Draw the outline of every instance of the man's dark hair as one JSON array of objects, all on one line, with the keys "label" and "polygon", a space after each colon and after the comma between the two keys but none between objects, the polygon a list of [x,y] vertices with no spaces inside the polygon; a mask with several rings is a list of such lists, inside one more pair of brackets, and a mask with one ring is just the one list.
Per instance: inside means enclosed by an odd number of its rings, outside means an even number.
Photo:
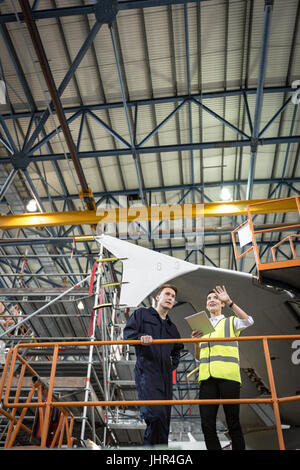
[{"label": "man's dark hair", "polygon": [[177,295],[177,287],[171,284],[165,284],[161,286],[157,289],[156,296],[161,294],[160,293],[166,288],[169,288],[175,291],[176,297]]},{"label": "man's dark hair", "polygon": [[212,293],[216,294],[215,293],[214,290],[210,290],[206,295],[206,299],[208,296],[209,295]]}]

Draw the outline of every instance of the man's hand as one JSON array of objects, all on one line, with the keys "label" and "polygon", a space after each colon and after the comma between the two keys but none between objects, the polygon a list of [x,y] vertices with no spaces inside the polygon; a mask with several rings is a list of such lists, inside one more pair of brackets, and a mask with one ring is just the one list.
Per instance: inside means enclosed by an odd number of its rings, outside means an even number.
[{"label": "man's hand", "polygon": [[225,303],[225,305],[229,305],[231,302],[231,300],[226,290],[225,286],[221,287],[222,286],[216,286],[216,288],[212,290],[217,294],[220,301]]},{"label": "man's hand", "polygon": [[191,337],[194,338],[201,338],[203,336],[203,332],[198,330],[193,330],[191,334]]},{"label": "man's hand", "polygon": [[153,339],[152,336],[148,335],[144,335],[146,336],[141,336],[140,341],[141,339],[141,344],[146,346],[151,344]]},{"label": "man's hand", "polygon": [[[200,353],[200,351],[199,342],[195,342],[194,345],[194,354],[196,359],[199,359]],[[203,336],[203,332],[199,330],[193,330],[191,334],[191,337],[194,338],[201,338]]]},{"label": "man's hand", "polygon": [[226,290],[225,286],[221,287],[222,286],[216,286],[215,290],[214,288],[213,290],[218,297],[221,302],[224,302],[225,305],[231,308],[231,309],[237,317],[241,319],[248,320],[249,317],[248,314],[235,303],[232,300]]}]

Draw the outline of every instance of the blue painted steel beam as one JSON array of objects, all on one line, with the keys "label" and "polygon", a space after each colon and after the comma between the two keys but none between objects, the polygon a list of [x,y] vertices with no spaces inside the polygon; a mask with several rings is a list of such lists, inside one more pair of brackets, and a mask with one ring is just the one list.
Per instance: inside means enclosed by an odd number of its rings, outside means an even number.
[{"label": "blue painted steel beam", "polygon": [[[34,20],[65,17],[72,16],[89,15],[95,13],[95,4],[88,5],[76,6],[39,10],[36,9],[32,10],[32,16]],[[208,2],[212,0],[118,0],[118,10],[123,10],[158,7],[172,5],[190,3]],[[9,23],[18,21],[15,14],[12,13],[8,14],[0,15],[0,23]],[[24,21],[23,13],[19,12],[18,15],[20,20]]]},{"label": "blue painted steel beam", "polygon": [[[238,147],[250,147],[252,143],[250,139],[245,140],[231,140],[223,141],[201,142],[190,144],[189,143],[185,144],[163,145],[145,147],[139,148],[139,154],[142,155],[157,153],[166,153],[180,151],[187,151],[205,149],[235,148]],[[104,157],[109,156],[117,156],[132,155],[132,149],[108,149],[104,150],[97,150],[81,152],[78,152],[79,159]],[[295,136],[288,136],[272,137],[259,140],[258,145],[271,145],[299,143],[300,141],[300,135]],[[30,156],[28,157],[29,163],[51,161],[65,160],[65,153],[59,153],[57,154],[50,154]],[[0,159],[0,164],[12,163],[12,157],[4,157]]]},{"label": "blue painted steel beam", "polygon": [[253,125],[250,112],[248,101],[247,94],[244,89],[243,91],[243,98],[244,100],[246,113],[251,134],[253,133]]},{"label": "blue painted steel beam", "polygon": [[134,137],[134,133],[131,125],[125,93],[121,70],[120,66],[119,55],[118,57],[116,42],[114,37],[113,26],[111,23],[109,27],[111,38],[117,70],[121,92],[122,97],[123,107],[125,114],[128,129],[130,138],[131,148],[131,153],[133,157],[138,182],[140,197],[143,204],[146,204],[143,187],[142,180],[142,176],[141,171],[139,166],[138,157],[139,154],[136,148]]},{"label": "blue painted steel beam", "polygon": [[[184,13],[185,35],[185,40],[186,62],[186,73],[187,87],[188,95],[191,96],[191,84],[190,61],[190,57],[189,36],[189,32],[188,11],[186,3],[184,6]],[[188,110],[189,132],[190,142],[192,145],[193,141],[192,116],[191,102],[189,99],[188,104]],[[190,154],[191,181],[193,185],[195,181],[194,156],[194,152],[191,149]],[[192,191],[193,197],[193,202],[195,197],[194,191]]]},{"label": "blue painted steel beam", "polygon": [[286,101],[274,115],[260,132],[258,137],[260,138],[276,119],[285,109],[292,99],[292,96],[290,96]]},{"label": "blue painted steel beam", "polygon": [[38,206],[40,212],[45,212],[42,201],[41,202],[40,197],[38,194],[35,186],[27,170],[28,169],[23,169],[23,173],[26,179],[33,197],[35,200]]},{"label": "blue painted steel beam", "polygon": [[[172,96],[134,100],[128,100],[126,103],[128,107],[156,105],[167,103],[179,103],[183,101],[187,101],[192,98],[196,100],[200,99],[203,100],[218,98],[241,96],[245,94],[246,96],[250,95],[257,94],[257,88],[249,88],[247,89],[226,90],[215,92],[208,92],[201,95],[200,94]],[[88,111],[109,110],[117,108],[123,108],[123,102],[113,102],[109,103],[104,103],[66,107],[64,109],[65,114]],[[18,112],[14,112],[7,114],[3,113],[1,117],[5,120],[25,118],[29,118],[33,115],[31,111],[22,111]],[[264,88],[264,94],[281,93],[295,93],[295,89],[289,86],[283,87],[268,87]],[[43,115],[46,110],[38,110],[34,113],[37,117]],[[55,110],[53,110],[53,114],[55,114]]]},{"label": "blue painted steel beam", "polygon": [[40,1],[41,0],[34,0],[34,2],[32,6],[32,9],[33,11],[37,9],[39,5]]},{"label": "blue painted steel beam", "polygon": [[[74,7],[58,8],[39,10],[32,10],[32,16],[35,21],[41,19],[58,18],[70,16],[86,15],[94,13],[95,9],[94,5],[84,5],[86,6]],[[4,14],[0,15],[0,23],[8,23],[20,21],[24,21],[24,17],[22,12],[18,12],[19,21],[14,13]]]},{"label": "blue painted steel beam", "polygon": [[[32,154],[38,150],[43,146],[48,143],[51,139],[53,137],[58,133],[62,131],[60,124],[56,129],[51,132],[43,137],[39,142],[28,150],[27,147],[28,145],[27,139],[25,139],[24,145],[23,149],[25,153],[26,149],[27,149],[28,153],[28,154]],[[72,116],[65,120],[69,124],[82,115],[81,111],[76,111]],[[40,121],[37,125],[36,129],[39,129],[41,125]]]},{"label": "blue painted steel beam", "polygon": [[12,62],[17,75],[19,81],[21,85],[28,103],[31,113],[35,111],[36,108],[34,102],[31,92],[29,88],[21,66],[20,62],[13,45],[12,41],[5,25],[0,23],[0,32],[2,36],[4,42],[10,58]]},{"label": "blue painted steel beam", "polygon": [[[57,90],[58,97],[61,97],[65,89],[74,75],[77,69],[95,38],[103,24],[96,22],[89,33],[87,37],[76,56],[69,69]],[[26,152],[30,150],[37,137],[42,129],[50,114],[48,107],[43,113],[41,120],[39,124],[31,136],[24,149]],[[51,102],[50,107],[53,108],[53,104]],[[65,109],[64,112],[66,114]]]},{"label": "blue painted steel beam", "polygon": [[[157,126],[138,144],[136,148],[140,148],[142,146],[162,128],[182,107],[187,101],[190,107],[191,101],[202,107],[205,110],[219,120],[225,125],[238,133],[245,139],[250,138],[247,134],[240,130],[204,105],[196,100],[192,96],[191,100],[185,100],[172,112]],[[90,110],[85,111],[112,135],[119,142],[124,146],[130,149],[130,144],[121,136],[117,132],[107,125],[97,116]],[[42,139],[28,151],[30,155],[32,154],[51,139],[58,131],[62,131],[59,125],[56,130],[53,131]],[[286,105],[290,102],[291,98],[290,98],[265,127],[263,131],[266,130],[276,117],[285,109]],[[78,110],[68,118],[67,120],[68,124],[85,112]],[[29,144],[26,144],[27,138],[29,134],[29,129],[31,126],[33,121],[32,117],[25,140],[24,149],[27,149]],[[38,132],[38,130],[42,123],[40,123],[35,132]],[[192,134],[191,136],[191,144],[192,142]],[[190,109],[189,110],[189,116],[190,114]]]},{"label": "blue painted steel beam", "polygon": [[18,171],[17,169],[13,168],[7,178],[3,185],[0,189],[0,202],[3,197],[4,197],[6,192],[9,188],[9,187]]},{"label": "blue painted steel beam", "polygon": [[[61,285],[56,283],[55,282],[43,277],[40,277],[39,280],[42,281],[43,281],[53,286],[54,287],[61,287]],[[15,264],[11,262],[11,265],[15,273],[18,273],[18,268],[17,270],[19,263]],[[24,275],[28,276],[29,275],[35,275],[29,271],[25,268],[24,273]],[[0,263],[1,263],[7,266],[7,262],[5,260],[1,260],[0,258]],[[0,279],[5,278],[5,273],[0,273]],[[30,278],[31,280],[33,279],[31,278]],[[45,275],[46,277],[46,274]]]},{"label": "blue painted steel beam", "polygon": [[77,152],[80,151],[80,148],[82,136],[83,128],[85,120],[86,113],[84,112],[82,112],[81,115],[80,125],[78,135],[76,147]]},{"label": "blue painted steel beam", "polygon": [[[30,187],[32,193],[39,206],[41,211],[44,213],[45,209],[43,205],[43,201],[37,193],[36,189],[26,168],[23,172]],[[50,235],[55,237],[55,231],[57,231],[57,227],[48,227],[46,229]],[[68,266],[69,270],[66,274],[71,276],[72,272],[72,268],[70,264],[69,263],[69,259],[67,258],[66,257],[65,262]],[[62,247],[58,247],[58,251],[62,254],[64,254]],[[79,281],[77,279],[75,276],[74,281],[75,283]],[[80,267],[78,263],[78,259],[76,261],[78,265],[80,271]],[[49,199],[45,198],[45,201]],[[61,268],[64,269],[63,265]]]},{"label": "blue painted steel beam", "polygon": [[8,151],[12,156],[14,152],[13,151],[9,143],[4,138],[0,136],[0,142]]},{"label": "blue painted steel beam", "polygon": [[300,190],[296,188],[285,179],[283,182],[283,184],[287,185],[290,189],[291,190],[295,193],[299,195],[300,194]]},{"label": "blue painted steel beam", "polygon": [[13,168],[10,173],[6,179],[6,180],[3,185],[0,189],[0,202],[3,197],[4,197],[6,192],[11,184],[14,178],[18,172],[19,171],[14,168]]},{"label": "blue painted steel beam", "polygon": [[130,148],[130,144],[121,136],[114,130],[109,126],[102,120],[97,116],[90,110],[86,112],[98,123],[113,137],[122,145],[127,148]]},{"label": "blue painted steel beam", "polygon": [[[34,123],[38,124],[38,118],[39,117],[35,116],[36,108],[32,95],[25,77],[17,55],[10,37],[6,27],[4,24],[0,24],[0,32],[7,49],[9,55],[12,62],[18,78],[27,100],[31,115],[30,122],[28,126],[24,141],[26,143],[31,131],[32,127]],[[57,173],[57,177],[64,193],[64,186],[62,183],[60,175],[58,173],[57,168],[55,162],[52,162],[52,166],[54,167],[54,171]],[[49,152],[51,152],[51,148],[46,144]],[[67,204],[72,204],[68,199]],[[42,129],[42,133],[45,133],[44,129]],[[38,2],[34,3],[37,7]],[[15,167],[13,171],[17,171]],[[10,182],[7,180],[6,184]]]},{"label": "blue painted steel beam", "polygon": [[241,136],[245,139],[249,139],[251,137],[248,135],[243,131],[239,129],[228,121],[206,106],[201,102],[200,102],[193,98],[192,101],[193,102],[199,106],[208,113],[218,120],[223,124],[231,129]]},{"label": "blue painted steel beam", "polygon": [[201,3],[212,1],[210,0],[118,0],[118,9],[120,10],[124,10],[140,8],[157,7],[171,5],[175,5],[192,3],[196,3],[203,2]]},{"label": "blue painted steel beam", "polygon": [[[0,239],[0,247],[6,247],[10,246],[14,247],[19,246],[29,246],[48,245],[55,244],[57,248],[57,246],[64,246],[68,245],[71,246],[73,242],[73,237],[61,238],[50,238],[31,239],[33,238],[17,239]],[[230,240],[226,242],[216,243],[205,243],[205,249],[213,249],[221,247],[232,247],[232,242],[230,236]],[[154,251],[186,251],[186,245],[180,246],[172,246],[156,247]],[[269,245],[269,241],[263,241],[257,240],[257,244],[264,246]],[[295,240],[294,243],[295,246],[300,246],[300,241]],[[83,257],[87,255],[85,251],[81,253]],[[217,235],[214,231],[212,235]],[[229,237],[229,233],[224,234]],[[94,253],[94,255],[98,255]]]},{"label": "blue painted steel beam", "polygon": [[258,140],[263,100],[264,79],[267,61],[267,54],[270,31],[271,19],[273,4],[273,0],[265,0],[264,21],[261,49],[259,70],[257,92],[254,118],[253,125],[252,140],[250,158],[250,164],[247,189],[246,199],[251,199],[255,169],[256,159],[257,156]]},{"label": "blue painted steel beam", "polygon": [[13,153],[18,153],[18,149],[16,145],[15,144],[14,140],[6,125],[4,118],[0,114],[0,130],[2,127],[2,130],[6,139],[3,139],[3,142],[6,148],[10,151],[10,148]]},{"label": "blue painted steel beam", "polygon": [[[45,212],[45,207],[44,209],[43,203],[40,197],[37,192],[32,180],[27,170],[23,170],[23,174],[24,174],[29,185],[34,198],[37,202],[41,211],[41,212]],[[46,227],[46,229],[50,235],[50,236],[55,237],[56,235],[55,231],[57,230],[57,227]],[[68,257],[65,257],[65,262],[68,268],[68,274],[65,275],[72,275],[72,267],[69,261]],[[62,247],[57,247],[58,251],[62,254],[65,254]],[[75,276],[73,280],[76,284],[78,282],[78,278]],[[76,260],[77,262],[78,264],[78,260]],[[63,266],[61,266],[62,268],[63,270]]]},{"label": "blue painted steel beam", "polygon": [[[158,124],[142,141],[136,146],[139,148],[141,147],[157,133],[169,120],[175,116],[186,103],[189,100],[184,100],[179,104],[176,109],[171,112],[167,117],[162,120],[160,124]],[[137,120],[135,120],[135,125],[137,122]]]},{"label": "blue painted steel beam", "polygon": [[[284,181],[285,175],[289,157],[290,148],[291,144],[289,143],[287,146],[286,151],[285,158],[282,171],[282,181]],[[290,134],[288,135],[292,136],[293,134],[296,122],[296,117],[299,105],[294,105],[294,109],[293,113],[292,120],[290,128]],[[281,196],[281,194],[282,186],[280,185],[279,193],[277,197],[280,198]]]}]

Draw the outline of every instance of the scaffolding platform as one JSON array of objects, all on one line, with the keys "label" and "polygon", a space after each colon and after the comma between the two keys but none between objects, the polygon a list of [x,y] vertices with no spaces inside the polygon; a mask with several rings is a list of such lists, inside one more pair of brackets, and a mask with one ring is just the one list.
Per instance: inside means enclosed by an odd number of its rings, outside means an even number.
[{"label": "scaffolding platform", "polygon": [[278,287],[287,288],[300,293],[300,259],[296,259],[298,260],[281,261],[266,263],[259,265],[259,272],[261,281],[265,284],[277,285]]},{"label": "scaffolding platform", "polygon": [[[300,294],[300,258],[296,256],[295,239],[300,237],[299,231],[300,229],[300,196],[270,200],[267,204],[269,208],[268,213],[275,213],[272,228],[256,229],[254,226],[254,217],[262,202],[252,203],[247,206],[247,212],[248,216],[246,220],[232,232],[232,241],[236,260],[240,259],[253,250],[255,259],[258,277],[261,283],[272,285],[293,291],[298,295]],[[291,223],[284,224],[276,222],[276,215],[281,212],[279,208],[284,201],[289,201],[289,212],[295,213],[298,220]],[[270,251],[267,255],[267,260],[263,263],[258,248],[257,239],[258,235],[264,236],[270,234],[270,245],[272,258],[272,262],[268,261]],[[297,233],[290,234],[271,246],[273,233],[279,232],[290,231],[294,229]],[[236,239],[238,233],[241,248],[250,243],[251,247],[239,254],[238,253]],[[289,243],[290,250],[290,254],[284,253],[282,250],[283,245]],[[278,251],[284,256],[284,260],[277,260]]]}]

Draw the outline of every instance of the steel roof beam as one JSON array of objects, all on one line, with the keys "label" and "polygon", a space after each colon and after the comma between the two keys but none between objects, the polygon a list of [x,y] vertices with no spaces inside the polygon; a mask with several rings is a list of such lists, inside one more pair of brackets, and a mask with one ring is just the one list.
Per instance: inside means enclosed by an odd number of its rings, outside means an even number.
[{"label": "steel roof beam", "polygon": [[[61,287],[61,285],[56,283],[55,282],[48,279],[47,280],[47,275],[45,272],[39,280],[51,285],[54,287]],[[34,278],[34,274],[25,270],[24,273],[24,274],[26,277],[31,276],[31,278],[24,283],[27,284],[30,280],[34,280],[32,277]],[[3,278],[11,277],[13,275],[3,272],[1,273],[0,274],[0,279]],[[19,272],[13,274],[18,277],[19,275],[20,279],[23,279],[22,274]],[[17,265],[13,265],[15,264],[11,262],[11,265],[13,269],[17,269]],[[4,261],[0,260],[0,264],[2,263],[7,266],[7,263]]]},{"label": "steel roof beam", "polygon": [[[191,81],[190,62],[190,58],[189,35],[189,26],[187,5],[184,3],[184,27],[185,39],[186,71],[186,77],[188,96],[192,95],[191,94]],[[192,120],[191,99],[188,102],[188,122],[189,138],[191,145],[193,142],[193,129]],[[192,148],[190,151],[190,161],[191,181],[193,185],[195,181],[194,156],[194,152]],[[192,190],[193,198],[193,203],[195,200],[195,194]]]},{"label": "steel roof beam", "polygon": [[23,71],[17,54],[14,47],[8,31],[4,24],[0,24],[0,32],[7,49],[9,55],[12,62],[18,78],[23,90],[29,106],[31,115],[36,109],[32,95]]},{"label": "steel roof beam", "polygon": [[[233,90],[227,90],[212,92],[206,92],[202,94],[192,94],[191,96],[185,95],[163,97],[135,100],[127,100],[127,107],[145,106],[169,103],[174,103],[186,101],[190,99],[200,100],[229,97],[234,97],[244,95],[250,95],[257,94],[257,88],[240,88]],[[116,108],[123,108],[123,102],[112,102],[110,103],[104,103],[66,107],[64,109],[65,114],[88,111],[108,110]],[[290,86],[285,86],[281,87],[267,87],[263,89],[264,94],[281,93],[295,93],[295,89]],[[14,112],[7,114],[3,113],[1,116],[3,120],[6,120],[22,118],[27,118],[32,116],[32,112],[28,111],[22,111],[18,112]],[[34,113],[35,116],[41,116],[48,110],[36,110]],[[67,80],[67,74],[64,80]],[[282,108],[279,112],[283,112]],[[52,113],[56,113],[54,109]],[[60,93],[60,86],[58,90]]]},{"label": "steel roof beam", "polygon": [[[146,187],[145,192],[151,193],[162,192],[177,191],[197,189],[198,188],[219,187],[220,183],[218,182],[195,183],[194,185],[188,184],[181,184],[168,186]],[[300,177],[288,177],[283,180],[280,178],[264,178],[255,180],[253,184],[283,184],[289,186],[292,190],[298,194],[300,190],[292,186],[291,183],[300,183]],[[114,190],[107,192],[94,192],[94,196],[103,199],[108,197],[132,195],[138,194],[138,188],[132,188],[134,189]],[[223,186],[228,186],[247,185],[247,179],[239,179],[235,180],[222,181]],[[68,196],[59,196],[61,195],[52,196],[52,200],[78,199],[78,194],[71,194]],[[102,200],[96,202],[100,204]],[[184,197],[188,196],[186,193]],[[41,198],[42,201],[44,198]]]},{"label": "steel roof beam", "polygon": [[[91,110],[85,107],[72,108],[74,113],[66,120],[68,124],[77,118],[82,117],[82,113],[87,112],[97,119],[100,125],[104,126],[107,131],[116,139],[124,145],[128,150],[129,154],[138,149],[140,150],[147,140],[158,132],[181,108],[186,103],[191,101],[204,108],[206,111],[211,112],[212,111],[192,97],[190,98],[185,98],[177,108],[171,113],[142,140],[139,145],[133,147],[127,142],[116,132],[109,126],[103,124],[103,122],[94,115]],[[24,150],[26,153],[26,159],[24,151],[20,156],[22,160],[18,159],[18,152],[15,152],[12,157],[12,162],[14,166],[22,165],[26,167],[30,162],[28,159],[27,153],[32,154],[48,142],[55,134],[61,130],[61,126],[42,138],[39,143],[30,148],[39,133],[42,129],[43,124],[49,113],[46,110],[27,144],[25,138]],[[285,103],[271,119],[257,138],[256,145],[268,143],[268,139],[261,139],[260,137],[266,128],[270,126],[276,117],[283,112],[287,105],[287,104],[291,102],[291,97]],[[225,120],[218,115],[213,113],[215,117],[238,133],[242,132],[230,123]],[[181,150],[187,150],[192,151],[198,148],[212,148],[210,142],[197,147],[184,148]],[[250,146],[252,151],[253,139],[242,133],[242,137],[244,138],[244,142]],[[216,144],[216,147],[234,146],[236,144],[229,142],[227,146],[226,141],[222,144],[220,143]],[[0,163],[9,163],[8,157],[0,158]],[[4,115],[1,119],[3,129],[6,130],[6,125],[4,121]],[[115,148],[114,150],[116,156],[118,154],[119,150]],[[158,147],[154,147],[152,151],[157,151]],[[103,154],[93,154],[96,156],[103,156]],[[172,150],[178,150],[174,146]],[[40,155],[38,158],[46,158]],[[236,146],[243,146],[241,143]],[[274,141],[273,143],[283,143]],[[145,153],[144,149],[141,153]],[[84,158],[84,154],[80,156]],[[63,111],[66,115],[66,110]],[[12,116],[5,116],[8,118]],[[13,152],[9,149],[11,154]],[[93,108],[96,109],[97,105]],[[112,155],[110,152],[108,155]],[[33,120],[31,120],[32,125]]]},{"label": "steel roof beam", "polygon": [[0,131],[2,127],[2,130],[6,138],[6,140],[2,138],[2,143],[11,154],[19,152],[18,151],[18,149],[10,132],[7,127],[4,119],[3,116],[0,115]]},{"label": "steel roof beam", "polygon": [[18,171],[17,169],[13,168],[10,173],[3,185],[0,189],[0,202],[3,197],[4,197],[6,192],[9,188],[14,178]]},{"label": "steel roof beam", "polygon": [[[62,131],[62,127],[61,126],[57,126],[57,128],[53,130],[53,131],[46,135],[36,144],[29,150],[28,151],[32,154],[36,151],[40,149],[43,145],[47,144],[52,137],[53,137],[58,133]],[[79,117],[84,116],[85,113],[78,110],[71,116],[67,119],[66,120],[67,124],[69,124]],[[27,144],[27,139],[25,139],[24,147],[27,147],[28,143]],[[36,129],[40,129],[40,124],[38,124]]]},{"label": "steel roof beam", "polygon": [[115,39],[112,24],[110,24],[109,27],[114,54],[115,61],[118,75],[124,111],[130,138],[131,150],[130,154],[132,154],[136,171],[139,189],[140,197],[144,205],[145,201],[143,185],[143,177],[139,163],[139,154],[136,147],[134,139],[134,135],[131,120],[129,115],[123,80],[121,71],[119,58]]},{"label": "steel roof beam", "polygon": [[[0,247],[11,246],[17,246],[46,245],[57,244],[57,240],[51,238],[33,239],[28,238],[24,239],[13,239],[9,240],[5,239],[0,239]],[[228,242],[212,243],[205,243],[205,249],[214,249],[220,247],[232,247],[232,243],[231,238]],[[186,245],[170,246],[156,247],[154,251],[171,251],[169,250],[178,251],[186,251]],[[64,245],[68,244],[71,245],[72,243],[73,237],[69,238],[59,239],[59,242]],[[269,245],[269,241],[263,241],[257,240],[257,245]],[[300,241],[295,240],[294,243],[295,246],[300,246]],[[1,282],[1,277],[5,277],[5,274],[0,274],[0,280]],[[227,233],[223,235],[231,236]],[[51,283],[50,281],[45,279],[45,281]],[[216,236],[216,233],[210,234]]]},{"label": "steel roof beam", "polygon": [[[94,4],[78,6],[65,7],[40,10],[36,9],[32,11],[32,16],[34,20],[65,17],[72,16],[89,15],[95,13],[96,7],[95,2]],[[157,7],[190,3],[208,2],[212,0],[118,0],[118,10],[141,9],[139,8]],[[9,23],[18,21],[14,13],[11,13],[0,15],[0,23]],[[24,22],[24,17],[23,13],[18,13],[19,19]]]},{"label": "steel roof beam", "polygon": [[[162,153],[166,153],[178,151],[185,151],[205,149],[230,148],[243,147],[250,147],[252,143],[251,139],[246,139],[244,140],[231,140],[223,141],[201,142],[190,144],[184,144],[164,145],[143,147],[138,149],[140,155],[145,154]],[[82,152],[78,152],[79,159],[112,156],[132,155],[132,149],[107,149],[105,150],[97,150]],[[291,144],[300,142],[300,135],[288,136],[272,137],[259,140],[258,145],[264,145]],[[32,156],[28,156],[29,163],[39,162],[65,160],[65,154],[61,153],[56,154],[48,154]],[[0,157],[0,164],[12,163],[12,157]]]},{"label": "steel roof beam", "polygon": [[[27,0],[19,0],[20,6],[23,12],[25,21],[28,29],[38,58],[41,66],[42,71],[58,117],[61,125],[68,148],[83,192],[85,194],[89,194],[89,189],[81,164],[77,154],[70,130],[68,126],[64,112],[48,62],[37,27],[32,17],[31,10]],[[87,200],[87,207],[90,209],[94,208],[91,200]]]},{"label": "steel roof beam", "polygon": [[246,198],[250,199],[252,195],[253,183],[257,153],[259,132],[260,127],[261,115],[263,100],[264,79],[267,61],[267,54],[270,32],[271,18],[273,7],[273,0],[265,0],[264,19],[263,33],[262,38],[259,71],[257,93],[256,98],[255,113],[253,123],[253,130],[251,140],[250,164],[247,188],[247,193]]},{"label": "steel roof beam", "polygon": [[[21,86],[23,90],[29,106],[31,115],[30,122],[27,129],[26,135],[24,139],[24,145],[27,141],[29,137],[33,125],[35,122],[37,126],[38,124],[39,113],[37,116],[37,109],[27,82],[22,69],[18,56],[16,52],[9,34],[5,25],[0,23],[0,32],[15,70]],[[54,170],[57,174],[58,179],[64,193],[64,187],[58,171],[56,162],[52,162]],[[47,145],[48,151],[51,152],[52,150],[50,146],[51,145]],[[43,127],[40,132],[45,135],[45,131]],[[5,184],[2,189],[1,190],[1,194],[4,189]],[[14,153],[9,148],[10,153]],[[15,167],[14,171],[18,171]],[[42,141],[44,142],[45,136]],[[18,118],[16,116],[16,121]],[[71,209],[73,207],[68,207]],[[66,202],[70,202],[69,200]]]},{"label": "steel roof beam", "polygon": [[[77,69],[89,48],[94,40],[100,29],[103,24],[96,22],[87,37],[77,54],[64,78],[59,86],[57,90],[58,97],[60,98],[70,81],[73,77]],[[41,120],[39,125],[35,130],[27,144],[24,150],[28,150],[33,144],[43,126],[48,118],[50,114],[48,108],[42,112]],[[64,109],[65,114],[68,112]]]},{"label": "steel roof beam", "polygon": [[195,103],[195,104],[199,106],[214,117],[215,118],[228,127],[243,137],[243,138],[248,139],[251,137],[248,135],[243,131],[239,129],[224,118],[223,118],[215,112],[206,106],[201,102],[197,101],[196,99],[192,98],[191,101]]}]

